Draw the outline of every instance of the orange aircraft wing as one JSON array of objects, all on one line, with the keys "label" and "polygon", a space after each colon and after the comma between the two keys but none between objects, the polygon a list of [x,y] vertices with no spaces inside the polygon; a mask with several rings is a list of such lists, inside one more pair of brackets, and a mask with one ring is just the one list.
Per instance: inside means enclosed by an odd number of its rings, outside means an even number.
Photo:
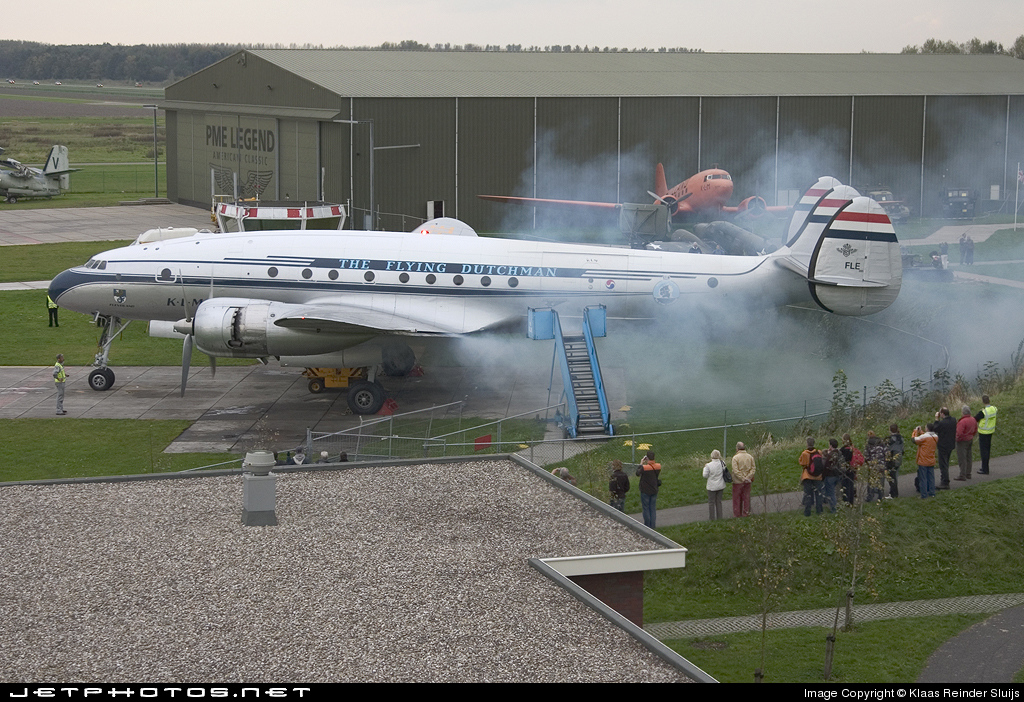
[{"label": "orange aircraft wing", "polygon": [[476,196],[481,199],[512,204],[525,205],[539,204],[583,207],[609,209],[617,209],[621,206],[615,203],[568,200],[548,199],[505,196],[483,195]]}]

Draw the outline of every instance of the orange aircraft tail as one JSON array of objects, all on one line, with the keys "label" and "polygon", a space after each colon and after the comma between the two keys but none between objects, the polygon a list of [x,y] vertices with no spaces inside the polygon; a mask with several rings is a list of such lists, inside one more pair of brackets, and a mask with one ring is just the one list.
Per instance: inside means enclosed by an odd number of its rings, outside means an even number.
[{"label": "orange aircraft tail", "polygon": [[658,163],[656,167],[654,190],[659,199],[668,194],[668,189],[664,169],[662,164]]}]

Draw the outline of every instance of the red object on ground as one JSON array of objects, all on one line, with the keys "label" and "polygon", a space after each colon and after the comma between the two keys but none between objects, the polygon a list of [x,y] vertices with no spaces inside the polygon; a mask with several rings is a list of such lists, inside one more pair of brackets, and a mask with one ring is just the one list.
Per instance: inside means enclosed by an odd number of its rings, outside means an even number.
[{"label": "red object on ground", "polygon": [[397,402],[392,398],[388,398],[383,404],[381,409],[377,414],[384,416],[393,415],[398,408]]}]

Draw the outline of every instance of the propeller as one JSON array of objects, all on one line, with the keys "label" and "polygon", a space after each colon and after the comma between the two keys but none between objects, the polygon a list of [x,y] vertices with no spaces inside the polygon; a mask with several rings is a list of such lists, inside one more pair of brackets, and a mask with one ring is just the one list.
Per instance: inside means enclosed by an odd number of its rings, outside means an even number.
[{"label": "propeller", "polygon": [[[182,290],[182,298],[186,313],[186,318],[174,324],[174,330],[185,335],[182,353],[182,369],[180,395],[184,397],[193,350],[194,316],[198,306],[190,312],[184,284],[184,278],[179,268],[179,278]],[[209,354],[211,377],[215,377],[216,369],[216,358]],[[213,298],[214,290],[213,272],[211,268],[209,300]]]},{"label": "propeller", "polygon": [[183,342],[182,361],[181,394],[183,398],[185,391],[191,359],[193,346],[191,334],[187,334]]},{"label": "propeller", "polygon": [[682,198],[677,199],[669,195],[659,196],[652,191],[648,190],[647,193],[658,202],[672,208],[674,214],[674,208],[681,202],[690,197],[694,193],[690,192],[686,193]]},{"label": "propeller", "polygon": [[[181,286],[183,307],[185,308],[186,316],[182,322],[176,323],[174,327],[177,332],[185,334],[182,353],[182,368],[180,396],[184,396],[192,354],[192,333],[194,327],[192,323],[193,317],[189,314],[188,299],[186,293],[184,282],[184,278],[179,268],[179,281]],[[184,329],[179,329],[180,324]]]}]

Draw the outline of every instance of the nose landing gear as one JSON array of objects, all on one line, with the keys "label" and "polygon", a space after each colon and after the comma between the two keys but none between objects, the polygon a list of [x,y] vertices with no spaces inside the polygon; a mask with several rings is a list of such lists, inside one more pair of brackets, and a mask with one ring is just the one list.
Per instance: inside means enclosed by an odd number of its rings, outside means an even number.
[{"label": "nose landing gear", "polygon": [[115,374],[107,365],[111,345],[116,337],[120,335],[132,320],[123,320],[115,316],[97,314],[94,321],[102,330],[100,339],[98,343],[99,351],[96,355],[93,363],[94,369],[90,372],[88,377],[89,387],[96,391],[107,391],[113,387],[115,380]]}]

